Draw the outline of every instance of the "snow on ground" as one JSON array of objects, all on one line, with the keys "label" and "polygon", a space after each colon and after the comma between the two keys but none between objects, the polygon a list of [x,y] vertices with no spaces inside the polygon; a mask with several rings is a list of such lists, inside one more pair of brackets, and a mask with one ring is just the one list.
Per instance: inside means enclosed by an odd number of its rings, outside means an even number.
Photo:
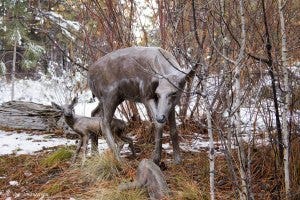
[{"label": "snow on ground", "polygon": [[23,132],[19,133],[15,132],[8,132],[0,131],[0,155],[13,154],[19,155],[22,154],[32,154],[36,152],[40,151],[46,148],[53,147],[61,145],[74,145],[76,141],[72,140],[70,140],[63,138],[58,138],[53,136],[55,135],[45,134],[41,135],[31,134]]},{"label": "snow on ground", "polygon": [[[58,137],[52,134],[45,134],[39,135],[22,132],[19,133],[15,132],[10,132],[0,131],[0,155],[14,154],[18,155],[23,154],[33,154],[42,150],[46,149],[50,147],[61,146],[61,145],[66,146],[75,145],[75,140],[71,139],[67,139],[62,137]],[[184,151],[190,152],[194,152],[207,151],[209,148],[209,143],[207,135],[194,134],[193,138],[187,139],[182,139],[182,142],[180,142],[180,148]],[[99,151],[100,153],[109,148],[105,141],[103,138],[99,140]],[[254,142],[258,145],[268,145],[267,139],[263,137],[261,138],[256,138]],[[172,147],[169,142],[162,144],[163,149],[170,154],[173,152]],[[125,144],[121,152],[124,155],[130,153],[128,144]],[[215,147],[219,147],[217,153],[222,153],[221,142],[214,142]],[[247,135],[243,136],[244,141],[250,141]],[[89,143],[88,149],[91,150],[91,144]],[[168,136],[168,134],[164,134],[164,138]],[[234,145],[233,148],[237,148]]]},{"label": "snow on ground", "polygon": [[[18,155],[25,154],[34,154],[40,151],[51,147],[62,146],[66,146],[75,145],[76,143],[74,139],[67,139],[63,137],[58,137],[53,134],[40,134],[40,135],[23,132],[18,133],[16,132],[8,132],[0,130],[0,156],[3,155],[14,154]],[[102,137],[98,141],[98,148],[100,153],[109,148],[106,142]],[[128,144],[125,144],[121,152],[122,154],[126,154],[130,152]],[[88,148],[88,155],[92,154],[91,153],[91,143],[89,143]]]},{"label": "snow on ground", "polygon": [[[182,138],[182,140],[179,145],[182,150],[186,152],[194,152],[207,151],[208,153],[209,147],[209,139],[207,135],[195,133],[190,137],[192,138]],[[258,146],[265,146],[269,145],[267,134],[256,138],[250,137],[246,134],[242,136],[242,140],[249,143],[254,141],[255,145]],[[214,152],[218,155],[223,155],[224,151],[224,147],[222,145],[221,141],[214,141],[214,145],[216,152]],[[173,150],[171,145],[169,144],[171,143],[166,143],[162,144],[162,146],[165,151],[170,154],[172,154]],[[232,149],[236,149],[237,147],[236,142],[233,138],[231,142],[232,144]]]}]

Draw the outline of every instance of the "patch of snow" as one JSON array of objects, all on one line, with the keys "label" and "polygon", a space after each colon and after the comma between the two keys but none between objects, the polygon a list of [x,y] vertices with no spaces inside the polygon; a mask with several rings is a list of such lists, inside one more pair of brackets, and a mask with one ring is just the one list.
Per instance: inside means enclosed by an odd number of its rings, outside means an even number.
[{"label": "patch of snow", "polygon": [[32,173],[27,171],[25,171],[24,174],[27,178],[28,177],[32,175]]},{"label": "patch of snow", "polygon": [[10,39],[11,41],[15,41],[19,46],[22,44],[22,37],[20,31],[17,29],[15,29],[12,34]]},{"label": "patch of snow", "polygon": [[43,46],[35,44],[31,42],[28,44],[28,49],[36,55],[40,55],[46,52],[45,48]]},{"label": "patch of snow", "polygon": [[18,155],[23,154],[31,154],[49,147],[53,147],[61,145],[74,145],[75,141],[74,140],[70,140],[63,138],[53,138],[53,135],[48,134],[42,135],[36,135],[25,133],[8,132],[0,131],[0,155],[3,155],[10,154],[14,153]]},{"label": "patch of snow", "polygon": [[[14,154],[18,155],[23,154],[33,154],[44,149],[51,147],[59,146],[64,145],[66,146],[75,145],[75,140],[71,139],[61,138],[56,137],[52,134],[44,134],[40,135],[30,134],[22,132],[21,133],[11,132],[0,131],[0,155]],[[108,149],[108,146],[104,138],[100,138],[98,141],[98,147],[100,153]],[[121,152],[124,153],[128,151],[128,145],[125,144]],[[88,154],[91,154],[91,142],[88,146],[89,151]],[[30,176],[32,172],[26,172],[25,176]]]},{"label": "patch of snow", "polygon": [[70,30],[80,31],[81,25],[79,22],[67,20],[63,18],[63,16],[55,12],[51,11],[48,12],[44,12],[43,14],[45,14],[51,21],[60,26],[63,33],[63,34],[69,38],[74,41],[75,39],[75,38],[70,32]]},{"label": "patch of snow", "polygon": [[16,181],[9,181],[9,184],[12,186],[19,186],[19,183]]},{"label": "patch of snow", "polygon": [[88,103],[84,102],[80,102],[76,105],[74,109],[75,109],[75,113],[78,115],[90,117],[91,115],[92,110],[96,108],[98,104],[98,101],[96,101],[94,102]]},{"label": "patch of snow", "polygon": [[[182,139],[184,140],[179,143],[180,148],[184,151],[187,152],[199,152],[204,151],[208,152],[209,150],[209,139],[207,135],[197,134],[195,133],[193,137],[188,139]],[[249,137],[249,135],[243,135],[242,137],[243,141],[247,142],[248,143],[252,142],[254,140],[256,145],[259,146],[264,146],[269,145],[267,134],[266,134],[259,137],[253,138],[254,137]],[[218,155],[223,155],[225,149],[222,145],[220,141],[215,141],[214,143],[215,153]],[[169,142],[162,144],[162,148],[169,154],[173,154],[173,149]],[[233,138],[232,141],[232,149],[236,149],[238,147],[235,145],[235,141]]]}]

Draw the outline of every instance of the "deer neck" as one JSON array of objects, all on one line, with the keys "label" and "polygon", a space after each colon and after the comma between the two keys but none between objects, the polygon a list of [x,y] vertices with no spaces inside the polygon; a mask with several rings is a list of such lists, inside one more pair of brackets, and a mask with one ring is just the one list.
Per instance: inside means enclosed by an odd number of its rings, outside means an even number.
[{"label": "deer neck", "polygon": [[64,116],[65,120],[66,123],[72,128],[73,128],[76,121],[76,116],[75,118],[73,114],[72,116]]}]

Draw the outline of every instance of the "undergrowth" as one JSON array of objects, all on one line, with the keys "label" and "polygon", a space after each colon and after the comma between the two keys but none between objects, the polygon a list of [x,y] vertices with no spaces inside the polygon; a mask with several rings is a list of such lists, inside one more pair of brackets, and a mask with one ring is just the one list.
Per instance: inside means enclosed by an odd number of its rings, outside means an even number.
[{"label": "undergrowth", "polygon": [[42,166],[46,167],[50,167],[53,166],[58,165],[63,162],[68,160],[72,157],[72,153],[73,154],[71,150],[65,147],[61,147],[63,148],[60,148],[51,154],[49,155],[41,161]]},{"label": "undergrowth", "polygon": [[82,168],[83,173],[85,174],[85,178],[89,180],[89,181],[93,181],[110,180],[114,178],[118,175],[120,174],[121,168],[121,163],[114,158],[113,154],[109,151],[105,151],[105,152],[99,155],[93,156],[92,158],[88,159],[87,160]]},{"label": "undergrowth", "polygon": [[[93,199],[97,200],[108,199],[132,200],[139,199],[143,200],[148,198],[145,189],[141,189],[122,191],[117,190],[118,185],[125,181],[134,181],[136,170],[139,163],[143,158],[150,158],[153,149],[153,145],[139,143],[135,145],[140,147],[142,151],[136,159],[126,158],[124,163],[120,163],[114,158],[110,152],[105,152],[98,156],[94,156],[88,159],[83,166],[71,164],[69,161],[72,155],[73,151],[67,148],[59,148],[53,152],[41,152],[36,155],[22,155],[18,156],[14,155],[0,157],[0,199],[5,199],[11,196],[14,200],[14,195],[20,194],[19,199],[38,199],[44,196],[50,199],[70,199],[71,197],[77,199]],[[164,152],[162,160],[166,166],[163,172],[171,192],[170,199],[181,200],[191,200],[195,199],[204,200],[209,199],[209,166],[207,152],[182,152],[183,162],[179,165],[172,164],[172,156]],[[251,173],[252,189],[256,199],[284,199],[284,194],[283,171],[280,165],[276,170],[274,161],[276,156],[271,146],[256,147],[251,153],[252,163]],[[235,186],[225,157],[220,155],[216,156],[215,173],[216,199],[235,199],[234,190]],[[292,200],[300,199],[300,137],[292,138],[290,167],[291,171]],[[19,185],[13,186],[8,183],[11,181],[17,181]],[[237,156],[234,152],[233,157],[233,163],[237,163]],[[237,168],[234,168],[237,176],[240,177]]]},{"label": "undergrowth", "polygon": [[116,188],[105,188],[101,189],[94,193],[97,194],[90,199],[99,200],[146,200],[148,199],[146,194],[145,190],[141,189],[135,189],[124,191],[120,191]]}]

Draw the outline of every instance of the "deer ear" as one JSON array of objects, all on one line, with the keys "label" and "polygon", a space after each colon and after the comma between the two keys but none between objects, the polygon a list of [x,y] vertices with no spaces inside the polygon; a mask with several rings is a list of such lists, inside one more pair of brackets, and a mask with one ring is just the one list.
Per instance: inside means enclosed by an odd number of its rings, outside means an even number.
[{"label": "deer ear", "polygon": [[58,110],[62,110],[61,106],[60,106],[57,104],[53,102],[51,102],[52,107]]},{"label": "deer ear", "polygon": [[151,91],[155,91],[159,84],[159,80],[157,78],[153,78],[151,82],[151,86],[149,87],[151,87]]},{"label": "deer ear", "polygon": [[76,97],[78,96],[74,97],[71,103],[72,107],[73,106],[78,103],[78,97]]}]

